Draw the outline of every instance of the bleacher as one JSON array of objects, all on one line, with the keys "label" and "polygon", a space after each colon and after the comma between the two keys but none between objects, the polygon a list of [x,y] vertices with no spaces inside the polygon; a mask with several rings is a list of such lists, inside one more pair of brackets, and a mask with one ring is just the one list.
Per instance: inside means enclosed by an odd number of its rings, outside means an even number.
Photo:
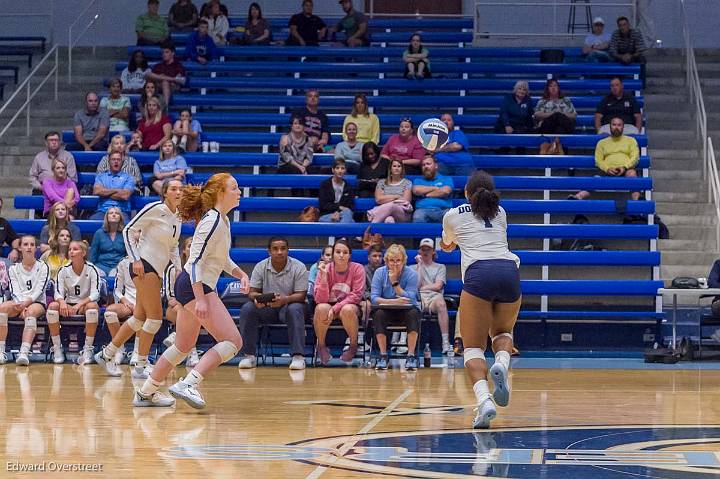
[{"label": "bleacher", "polygon": [[[418,122],[450,109],[469,139],[475,166],[492,172],[511,220],[508,230],[511,248],[521,257],[524,303],[520,318],[528,327],[518,335],[520,346],[555,347],[561,343],[547,332],[559,328],[583,333],[576,347],[591,347],[610,335],[614,345],[642,345],[642,331],[663,318],[655,307],[660,257],[655,245],[659,229],[653,222],[651,159],[646,155],[647,135],[636,136],[642,151],[638,178],[597,177],[592,153],[600,136],[594,134],[593,113],[600,98],[607,92],[609,77],[624,76],[626,91],[633,91],[642,106],[642,83],[639,66],[581,63],[579,48],[565,49],[566,64],[539,64],[540,48],[479,48],[459,46],[468,41],[468,20],[377,20],[371,47],[351,49],[323,46],[317,48],[228,46],[220,49],[222,58],[205,66],[188,64],[188,87],[174,95],[170,107],[172,116],[188,105],[203,126],[203,140],[220,142],[222,153],[190,153],[184,156],[193,170],[187,180],[200,183],[215,171],[232,171],[246,194],[232,219],[233,259],[249,268],[266,255],[263,238],[276,234],[291,237],[291,255],[307,263],[314,262],[328,237],[361,236],[368,224],[295,223],[296,214],[305,206],[317,204],[317,197],[288,197],[290,188],[316,189],[326,175],[278,175],[273,172],[277,161],[276,148],[293,108],[304,106],[304,89],[320,88],[320,108],[328,114],[334,143],[340,140],[340,129],[355,92],[367,92],[369,106],[380,117],[383,144],[397,130],[399,119],[409,115]],[[539,145],[555,137],[540,135],[500,135],[491,133],[503,94],[508,93],[518,79],[528,79],[533,95],[541,92],[548,75],[557,75],[579,113],[575,135],[559,135],[564,146],[572,151],[569,156],[544,156],[536,155]],[[420,28],[435,29],[422,35],[431,45],[433,78],[420,82],[401,79],[402,65],[398,60],[404,48],[386,44],[407,42],[408,32]],[[409,246],[411,259],[419,238],[440,236],[439,224],[374,224],[371,230]],[[95,166],[103,153],[73,151],[80,170],[80,185],[93,184]],[[459,255],[439,253],[438,261],[448,265],[449,279],[445,294],[460,294]],[[577,251],[552,251],[551,238],[589,240],[599,250]],[[39,233],[43,220],[27,219],[12,222],[18,233]],[[145,173],[145,184],[158,153],[132,153]],[[42,205],[42,197],[17,196],[14,207],[31,211]],[[583,201],[566,200],[568,194],[583,189],[594,191],[592,199]],[[96,221],[77,221],[82,233],[89,236],[102,224]],[[97,205],[97,196],[83,196],[78,209],[92,211]],[[461,203],[465,177],[455,177],[455,204]],[[647,224],[622,224],[624,214],[647,217]],[[330,166],[333,156],[321,153],[313,158],[315,166]],[[355,211],[362,212],[375,205],[371,199],[357,199]],[[568,224],[576,213],[590,216],[590,224]],[[158,59],[161,52],[158,47],[141,47],[149,59]],[[625,201],[632,190],[646,192],[645,201]],[[285,21],[272,20],[276,39],[282,38]],[[500,148],[527,148],[526,154],[496,154]],[[135,197],[132,205],[137,210],[155,197]],[[70,150],[78,150],[69,131],[62,134]],[[363,263],[367,260],[363,251],[354,251],[353,260]],[[115,63],[118,73],[126,64],[125,60]],[[183,234],[192,234],[192,226],[184,225]],[[177,35],[173,38],[180,44],[184,37]]]}]

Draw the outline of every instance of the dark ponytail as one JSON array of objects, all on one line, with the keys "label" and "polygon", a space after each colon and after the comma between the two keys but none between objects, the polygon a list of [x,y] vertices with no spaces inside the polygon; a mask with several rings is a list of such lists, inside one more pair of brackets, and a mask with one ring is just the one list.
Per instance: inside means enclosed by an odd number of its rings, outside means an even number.
[{"label": "dark ponytail", "polygon": [[497,216],[499,209],[500,198],[495,188],[492,176],[484,171],[480,170],[474,173],[468,180],[465,190],[473,213],[478,219],[489,220]]}]

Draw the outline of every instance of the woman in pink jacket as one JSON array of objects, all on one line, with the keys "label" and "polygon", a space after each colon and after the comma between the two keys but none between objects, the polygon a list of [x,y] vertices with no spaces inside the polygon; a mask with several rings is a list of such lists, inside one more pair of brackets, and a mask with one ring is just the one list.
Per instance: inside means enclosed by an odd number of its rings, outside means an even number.
[{"label": "woman in pink jacket", "polygon": [[347,241],[341,239],[335,242],[333,248],[332,261],[328,263],[321,263],[318,267],[318,275],[315,283],[314,296],[317,304],[314,315],[314,326],[318,344],[318,356],[322,365],[327,365],[332,357],[325,343],[327,330],[334,320],[339,319],[348,335],[350,342],[350,347],[341,355],[340,359],[345,362],[351,362],[358,349],[358,328],[359,306],[363,298],[365,286],[365,273],[362,265],[351,261],[351,248]]}]

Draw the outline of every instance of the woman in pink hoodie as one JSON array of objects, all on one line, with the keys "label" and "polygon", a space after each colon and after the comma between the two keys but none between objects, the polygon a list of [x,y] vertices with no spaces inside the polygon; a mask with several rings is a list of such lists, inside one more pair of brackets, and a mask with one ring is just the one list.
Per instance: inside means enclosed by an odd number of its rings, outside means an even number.
[{"label": "woman in pink hoodie", "polygon": [[321,263],[318,267],[318,275],[315,283],[314,296],[317,304],[314,315],[314,326],[318,344],[318,355],[322,365],[327,365],[332,357],[325,343],[327,330],[334,320],[339,319],[350,339],[350,347],[341,355],[340,359],[345,362],[351,362],[358,349],[358,328],[359,306],[362,300],[365,287],[365,274],[363,266],[358,263],[351,261],[351,248],[347,241],[341,239],[335,242],[333,248],[332,261],[328,263]]}]

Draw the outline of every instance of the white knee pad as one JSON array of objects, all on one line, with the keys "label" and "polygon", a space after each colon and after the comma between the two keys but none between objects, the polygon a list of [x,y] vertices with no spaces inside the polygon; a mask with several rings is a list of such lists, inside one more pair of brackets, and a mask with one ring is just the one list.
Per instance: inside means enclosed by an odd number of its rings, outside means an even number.
[{"label": "white knee pad", "polygon": [[0,326],[7,326],[8,322],[8,314],[6,313],[0,313]]},{"label": "white knee pad", "polygon": [[36,331],[37,327],[37,319],[34,317],[26,317],[25,320],[25,326],[26,328],[31,330]]},{"label": "white knee pad", "polygon": [[187,356],[190,352],[182,352],[174,344],[164,352],[162,356],[170,363],[174,366],[176,366],[182,362]]},{"label": "white knee pad", "polygon": [[133,331],[137,333],[137,332],[141,330],[143,326],[143,323],[133,316],[130,316],[130,317],[126,322]]},{"label": "white knee pad", "polygon": [[55,310],[48,310],[46,313],[46,319],[48,323],[48,324],[52,324],[59,323],[59,312]]},{"label": "white knee pad", "polygon": [[235,357],[239,351],[239,350],[233,342],[225,340],[218,343],[212,348],[218,353],[222,361],[226,362]]},{"label": "white knee pad", "polygon": [[113,312],[106,311],[104,315],[106,324],[115,324],[119,322],[118,316],[117,313]]},{"label": "white knee pad", "polygon": [[142,330],[147,333],[153,335],[158,332],[162,325],[162,320],[150,319],[146,319],[142,327]]},{"label": "white knee pad", "polygon": [[85,313],[86,322],[90,324],[97,324],[98,322],[99,311],[94,309],[90,309],[92,310],[87,310]]},{"label": "white knee pad", "polygon": [[504,333],[500,333],[495,336],[491,338],[492,342],[496,341],[498,339],[504,337],[508,337],[512,342],[513,340],[513,334],[511,333],[506,332]]},{"label": "white knee pad", "polygon": [[465,366],[467,366],[468,362],[475,359],[480,359],[485,360],[485,354],[483,348],[465,348],[463,353]]}]

